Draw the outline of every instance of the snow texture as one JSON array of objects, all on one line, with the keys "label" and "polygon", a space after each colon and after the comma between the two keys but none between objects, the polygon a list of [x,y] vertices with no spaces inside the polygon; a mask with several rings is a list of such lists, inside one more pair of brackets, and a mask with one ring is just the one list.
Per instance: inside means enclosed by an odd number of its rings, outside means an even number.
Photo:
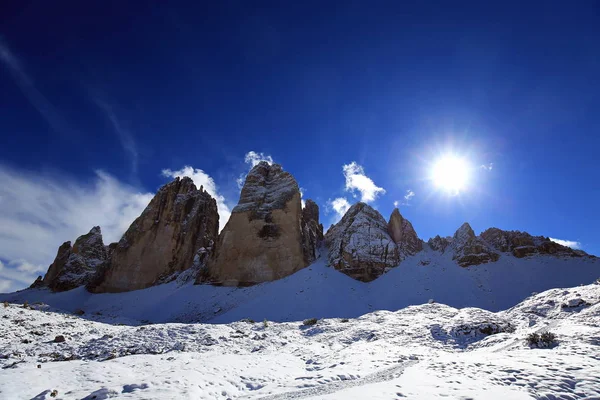
[{"label": "snow texture", "polygon": [[[102,399],[113,398],[150,399],[181,398],[206,399],[384,399],[399,398],[418,399],[441,398],[508,399],[595,399],[600,397],[600,283],[566,289],[553,289],[530,297],[508,310],[495,313],[476,308],[459,309],[437,303],[412,306],[394,312],[378,310],[354,319],[322,319],[307,327],[302,322],[240,321],[225,324],[139,324],[87,312],[80,317],[61,313],[42,303],[26,307],[14,303],[0,308],[0,399],[50,399],[53,391],[58,399]],[[531,348],[526,341],[527,334],[547,332],[557,334],[557,345],[547,349]],[[333,287],[326,297],[334,297],[340,287]],[[336,271],[331,271],[349,283],[355,282]],[[65,336],[65,342],[54,342],[57,335]],[[347,303],[345,309],[355,309],[357,304]],[[198,293],[208,287],[195,287]]]}]

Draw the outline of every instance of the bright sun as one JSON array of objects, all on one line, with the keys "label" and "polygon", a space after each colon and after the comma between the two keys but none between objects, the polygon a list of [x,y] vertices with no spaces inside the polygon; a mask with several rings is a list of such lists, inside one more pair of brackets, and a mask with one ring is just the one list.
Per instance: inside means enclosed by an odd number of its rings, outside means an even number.
[{"label": "bright sun", "polygon": [[462,158],[450,155],[440,159],[434,164],[431,178],[435,186],[451,195],[457,195],[467,187],[470,176],[468,163]]}]

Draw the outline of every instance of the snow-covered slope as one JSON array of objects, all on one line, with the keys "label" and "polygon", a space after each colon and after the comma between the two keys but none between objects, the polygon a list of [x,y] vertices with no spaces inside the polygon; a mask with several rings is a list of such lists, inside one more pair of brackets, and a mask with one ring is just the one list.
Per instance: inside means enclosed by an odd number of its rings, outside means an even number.
[{"label": "snow-covered slope", "polygon": [[[285,399],[308,398],[328,399],[457,398],[490,399],[600,399],[600,283],[568,289],[555,289],[530,297],[511,309],[496,313],[474,308],[458,309],[440,304],[427,304],[408,307],[396,312],[382,311],[373,312],[356,319],[325,319],[308,326],[298,322],[281,323],[241,321],[228,324],[164,324],[133,326],[102,323],[72,315],[55,313],[43,305],[33,305],[34,309],[17,305],[0,306],[0,399],[104,399],[113,397],[133,399],[165,399],[178,398],[201,399]],[[556,334],[557,343],[549,349],[531,348],[525,339],[529,333],[550,331]],[[58,335],[64,336],[64,341],[54,341]]]},{"label": "snow-covered slope", "polygon": [[477,307],[495,311],[511,307],[532,293],[558,287],[571,287],[592,282],[600,276],[600,260],[591,258],[559,258],[542,254],[522,259],[503,254],[497,262],[464,268],[459,267],[452,259],[452,254],[434,251],[425,245],[424,250],[402,262],[399,266],[372,282],[364,283],[355,280],[325,265],[326,254],[311,266],[281,280],[243,288],[216,287],[207,285],[182,284],[176,281],[142,290],[116,294],[90,294],[83,287],[60,293],[52,293],[43,289],[31,289],[0,296],[0,301],[21,302],[43,302],[56,308],[71,311],[82,308],[87,315],[100,311],[104,318],[114,317],[124,323],[144,320],[154,322],[203,322],[226,323],[246,318],[257,320],[295,321],[311,318],[356,317],[375,310],[395,311],[407,306],[427,303],[430,299],[455,307]]}]

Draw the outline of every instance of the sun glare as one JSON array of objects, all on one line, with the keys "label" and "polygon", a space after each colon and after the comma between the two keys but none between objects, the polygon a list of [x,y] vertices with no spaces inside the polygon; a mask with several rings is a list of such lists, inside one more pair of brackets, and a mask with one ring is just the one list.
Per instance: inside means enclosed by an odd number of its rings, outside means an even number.
[{"label": "sun glare", "polygon": [[440,189],[451,195],[457,195],[466,189],[469,179],[469,170],[468,163],[462,158],[455,156],[444,156],[434,164],[431,177],[435,186]]}]

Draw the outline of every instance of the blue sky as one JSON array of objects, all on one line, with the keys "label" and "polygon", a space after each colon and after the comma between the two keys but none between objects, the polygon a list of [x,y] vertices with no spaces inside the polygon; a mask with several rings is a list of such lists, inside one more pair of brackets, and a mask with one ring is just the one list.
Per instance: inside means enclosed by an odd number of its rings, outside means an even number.
[{"label": "blue sky", "polygon": [[[237,180],[247,172],[254,160],[269,157],[295,176],[306,197],[318,201],[326,228],[340,217],[333,208],[365,198],[387,218],[396,202],[422,238],[451,234],[467,220],[477,233],[492,226],[572,241],[590,253],[599,254],[600,140],[600,7],[592,2],[489,5],[479,2],[456,4],[414,2],[269,2],[221,2],[217,5],[166,2],[152,5],[71,1],[58,5],[42,2],[4,4],[0,19],[0,256],[0,291],[23,287],[51,263],[58,246],[100,224],[108,240],[116,240],[158,188],[189,165],[197,182],[205,183],[218,198],[223,216],[236,204],[239,194]],[[433,165],[449,153],[466,160],[470,169],[469,183],[457,196],[438,189],[430,179]]]}]

